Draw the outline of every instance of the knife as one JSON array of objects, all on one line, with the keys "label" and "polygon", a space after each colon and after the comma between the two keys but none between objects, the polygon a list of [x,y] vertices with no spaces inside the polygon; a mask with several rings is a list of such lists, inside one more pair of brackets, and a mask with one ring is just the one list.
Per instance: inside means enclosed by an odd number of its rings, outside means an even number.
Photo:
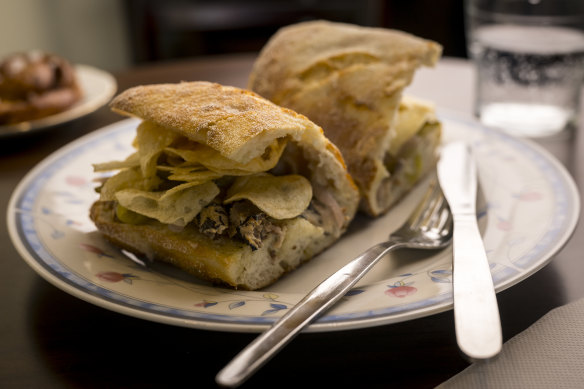
[{"label": "knife", "polygon": [[498,306],[489,265],[478,226],[476,214],[477,176],[476,164],[470,146],[463,142],[454,142],[445,145],[442,150],[437,170],[440,184],[453,215],[454,226],[453,247],[453,296],[456,339],[460,350],[470,361],[486,360],[496,356],[502,349],[502,334]]}]

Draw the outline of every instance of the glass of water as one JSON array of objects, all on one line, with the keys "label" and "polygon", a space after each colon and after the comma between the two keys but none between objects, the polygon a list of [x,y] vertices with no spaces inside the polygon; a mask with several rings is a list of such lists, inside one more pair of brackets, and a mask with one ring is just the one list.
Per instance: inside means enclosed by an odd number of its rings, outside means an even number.
[{"label": "glass of water", "polygon": [[501,128],[517,136],[537,138],[559,134],[575,127],[579,117],[580,97],[584,79],[584,0],[465,0],[466,25],[469,54],[476,66],[476,90],[475,113],[484,124]]}]

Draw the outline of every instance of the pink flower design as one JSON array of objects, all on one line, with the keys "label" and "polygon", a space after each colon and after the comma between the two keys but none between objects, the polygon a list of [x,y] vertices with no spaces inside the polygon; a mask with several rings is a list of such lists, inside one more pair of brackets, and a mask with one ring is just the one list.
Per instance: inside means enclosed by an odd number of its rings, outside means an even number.
[{"label": "pink flower design", "polygon": [[133,279],[138,279],[138,277],[129,273],[121,273],[110,271],[102,272],[95,275],[101,280],[107,282],[116,283],[122,281],[131,284]]},{"label": "pink flower design", "polygon": [[80,243],[80,247],[86,251],[89,252],[96,254],[99,258],[103,256],[111,258],[113,258],[112,256],[106,253],[100,248],[90,244]]},{"label": "pink flower design", "polygon": [[68,185],[80,187],[84,186],[87,184],[87,180],[85,178],[77,176],[67,176],[66,178],[66,182]]},{"label": "pink flower design", "polygon": [[512,223],[509,221],[505,219],[499,218],[499,220],[497,224],[497,228],[503,231],[508,231],[512,229]]},{"label": "pink flower design", "polygon": [[527,192],[523,192],[518,195],[519,200],[526,201],[536,201],[540,200],[544,197],[543,196],[540,192],[534,191],[531,191]]},{"label": "pink flower design", "polygon": [[194,304],[195,307],[200,307],[207,308],[218,304],[217,302],[204,300],[198,303]]},{"label": "pink flower design", "polygon": [[386,295],[401,298],[411,295],[417,292],[417,288],[406,284],[401,281],[397,281],[394,285],[388,285],[389,289],[384,292]]}]

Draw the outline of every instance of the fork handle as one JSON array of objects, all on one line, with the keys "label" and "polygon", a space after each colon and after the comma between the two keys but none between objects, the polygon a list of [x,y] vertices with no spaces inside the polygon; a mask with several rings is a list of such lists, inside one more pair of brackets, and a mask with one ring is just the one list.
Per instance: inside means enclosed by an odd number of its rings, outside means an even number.
[{"label": "fork handle", "polygon": [[454,215],[453,266],[453,293],[455,328],[457,342],[461,351],[472,361],[490,359],[499,353],[502,347],[502,335],[497,302],[488,260],[484,248],[476,220],[476,216],[472,213]]},{"label": "fork handle", "polygon": [[330,276],[315,288],[289,311],[239,353],[216,375],[216,382],[222,386],[235,387],[241,384],[273,356],[306,326],[322,313],[331,307],[342,297],[385,255],[402,244],[396,241],[386,241],[370,248]]}]

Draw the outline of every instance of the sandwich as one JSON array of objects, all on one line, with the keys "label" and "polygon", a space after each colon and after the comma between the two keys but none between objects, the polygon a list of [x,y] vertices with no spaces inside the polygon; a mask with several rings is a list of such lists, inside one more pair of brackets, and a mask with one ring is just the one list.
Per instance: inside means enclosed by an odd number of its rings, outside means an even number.
[{"label": "sandwich", "polygon": [[323,134],[322,129],[303,116],[274,104],[249,91],[207,82],[184,82],[133,87],[117,96],[111,103],[112,111],[141,119],[133,145],[136,151],[123,160],[95,163],[94,170],[107,176],[98,188],[99,198],[91,207],[90,216],[100,232],[110,241],[121,248],[150,259],[169,263],[205,280],[235,288],[254,290],[267,286],[332,244],[345,232],[358,207],[359,193],[347,170],[339,151]]},{"label": "sandwich", "polygon": [[360,209],[375,217],[385,212],[435,166],[441,134],[441,127],[432,104],[413,98],[404,98],[404,89],[410,84],[417,69],[422,66],[433,66],[440,58],[442,48],[439,44],[399,31],[323,21],[310,21],[281,28],[265,45],[254,64],[249,79],[248,88],[279,105],[304,115],[323,128],[325,134],[340,150],[361,193]]}]

